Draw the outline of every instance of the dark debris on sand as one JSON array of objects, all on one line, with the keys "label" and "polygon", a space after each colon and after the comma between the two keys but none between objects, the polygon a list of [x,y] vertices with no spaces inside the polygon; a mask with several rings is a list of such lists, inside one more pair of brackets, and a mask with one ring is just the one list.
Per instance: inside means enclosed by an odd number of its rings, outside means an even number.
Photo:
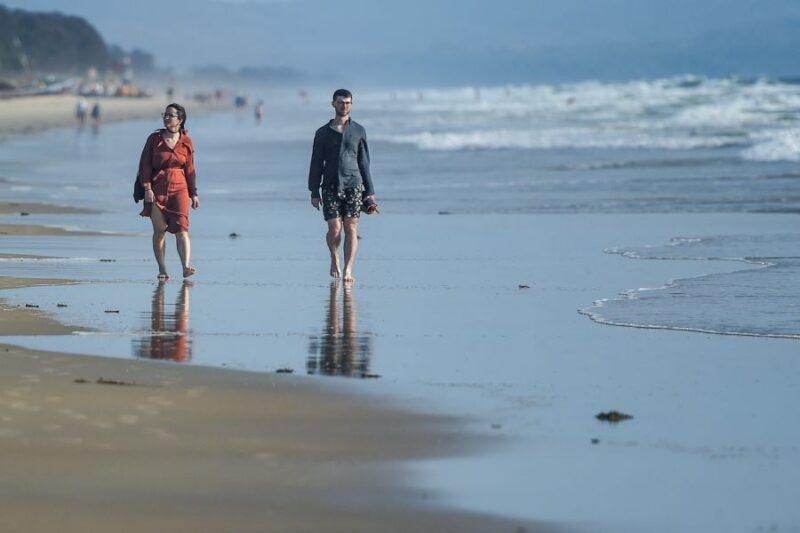
[{"label": "dark debris on sand", "polygon": [[233,232],[229,234],[229,237],[233,239],[238,238],[241,236],[241,235],[235,232]]},{"label": "dark debris on sand", "polygon": [[[140,386],[140,384],[133,382],[124,381],[102,378],[104,377],[100,377],[93,383],[101,385],[128,386]],[[78,378],[74,380],[74,383],[81,384],[88,384],[92,382],[83,378]]]},{"label": "dark debris on sand", "polygon": [[596,417],[598,420],[612,423],[616,423],[633,418],[633,416],[613,410],[614,411],[602,412],[597,414]]},{"label": "dark debris on sand", "polygon": [[290,368],[278,368],[276,371],[276,373],[283,374],[290,374],[294,372],[294,369]]},{"label": "dark debris on sand", "polygon": [[106,258],[102,258],[98,260],[101,262],[116,262],[116,260],[114,259]]},{"label": "dark debris on sand", "polygon": [[377,374],[367,373],[362,373],[361,376],[361,378],[368,379],[377,379],[381,377],[381,376]]},{"label": "dark debris on sand", "polygon": [[28,308],[39,308],[39,305],[33,304],[25,304],[25,307]]},{"label": "dark debris on sand", "polygon": [[525,284],[519,284],[518,287],[520,289],[529,289],[530,287],[529,285]]},{"label": "dark debris on sand", "polygon": [[104,311],[106,313],[113,313],[118,314],[121,312],[118,310],[109,309]]},{"label": "dark debris on sand", "polygon": [[68,307],[68,305],[63,303],[59,303],[55,304],[60,308],[64,308]]}]

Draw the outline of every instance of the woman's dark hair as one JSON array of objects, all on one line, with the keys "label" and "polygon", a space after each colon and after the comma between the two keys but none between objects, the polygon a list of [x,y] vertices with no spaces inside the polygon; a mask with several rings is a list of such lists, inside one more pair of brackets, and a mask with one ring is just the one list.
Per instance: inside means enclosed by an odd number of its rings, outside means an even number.
[{"label": "woman's dark hair", "polygon": [[180,121],[180,131],[184,131],[187,118],[187,116],[185,108],[179,104],[175,103],[170,103],[165,109],[173,108],[176,112]]},{"label": "woman's dark hair", "polygon": [[352,98],[352,95],[350,91],[346,89],[338,89],[333,93],[333,97],[332,100],[334,101],[338,98],[336,97],[348,98]]}]

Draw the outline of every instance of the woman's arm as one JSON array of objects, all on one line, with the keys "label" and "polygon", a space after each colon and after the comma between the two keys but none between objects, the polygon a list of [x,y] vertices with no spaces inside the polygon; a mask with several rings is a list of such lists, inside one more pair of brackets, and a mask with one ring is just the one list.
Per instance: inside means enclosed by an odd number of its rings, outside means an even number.
[{"label": "woman's arm", "polygon": [[188,191],[190,198],[193,198],[197,196],[196,181],[196,175],[194,161],[194,149],[193,144],[190,139],[187,145],[187,149],[186,162],[184,166],[184,174],[186,179]]}]

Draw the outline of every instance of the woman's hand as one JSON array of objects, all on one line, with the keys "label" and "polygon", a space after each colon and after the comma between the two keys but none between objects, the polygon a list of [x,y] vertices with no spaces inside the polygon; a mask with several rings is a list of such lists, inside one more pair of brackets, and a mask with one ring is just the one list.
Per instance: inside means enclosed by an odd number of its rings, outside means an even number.
[{"label": "woman's hand", "polygon": [[149,203],[154,203],[154,194],[152,190],[153,189],[147,188],[145,191],[144,202]]},{"label": "woman's hand", "polygon": [[199,201],[199,197],[195,195],[191,199],[192,204],[192,208],[195,209],[199,208],[200,203]]}]

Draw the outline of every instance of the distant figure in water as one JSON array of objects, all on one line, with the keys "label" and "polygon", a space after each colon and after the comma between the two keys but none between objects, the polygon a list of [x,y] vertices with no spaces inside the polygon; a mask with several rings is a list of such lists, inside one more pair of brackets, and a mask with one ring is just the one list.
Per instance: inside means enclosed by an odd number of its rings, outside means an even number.
[{"label": "distant figure in water", "polygon": [[300,98],[302,103],[304,104],[308,104],[309,100],[309,95],[307,91],[305,90],[300,90],[299,92],[298,90],[298,95]]},{"label": "distant figure in water", "polygon": [[264,112],[264,104],[263,100],[258,100],[255,106],[254,113],[257,124],[261,124],[263,120]]},{"label": "distant figure in water", "polygon": [[[336,116],[317,130],[314,139],[307,187],[311,193],[311,205],[318,210],[322,207],[323,215],[328,227],[326,239],[331,258],[330,275],[334,278],[343,277],[345,282],[354,282],[353,269],[358,243],[358,224],[363,202],[370,204],[373,209],[377,207],[369,166],[369,153],[365,129],[350,118],[352,95],[346,88],[334,91],[332,105]],[[339,248],[342,235],[344,229],[344,269],[340,271]]]},{"label": "distant figure in water", "polygon": [[165,260],[166,231],[175,234],[178,254],[180,258],[184,278],[192,275],[197,271],[190,265],[189,206],[195,209],[199,208],[199,198],[197,194],[194,161],[194,146],[185,127],[187,115],[183,106],[172,102],[162,115],[164,128],[156,131],[148,136],[140,158],[138,178],[145,190],[144,205],[141,216],[150,218],[153,228],[152,244],[159,271],[158,280],[169,280]]},{"label": "distant figure in water", "polygon": [[83,98],[79,98],[79,99],[76,105],[76,117],[81,127],[85,125],[86,118],[88,111],[88,105],[87,101]]}]

